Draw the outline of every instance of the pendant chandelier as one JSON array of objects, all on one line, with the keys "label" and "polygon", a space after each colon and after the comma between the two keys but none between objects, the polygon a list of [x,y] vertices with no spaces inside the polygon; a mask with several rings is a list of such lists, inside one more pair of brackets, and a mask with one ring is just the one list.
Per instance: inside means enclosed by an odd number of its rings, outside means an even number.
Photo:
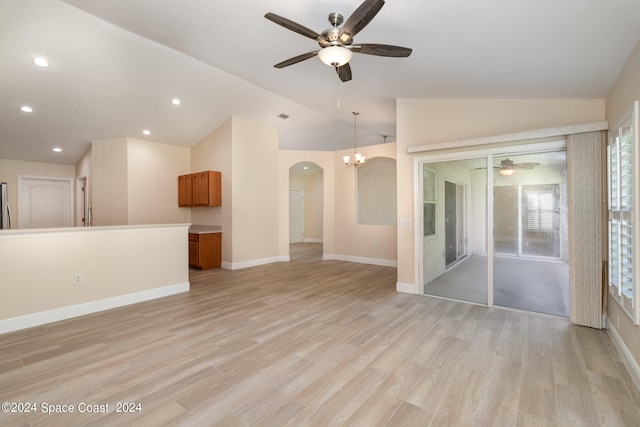
[{"label": "pendant chandelier", "polygon": [[356,119],[360,112],[353,111],[352,113],[354,117],[354,157],[352,161],[349,155],[343,157],[344,162],[347,167],[352,166],[356,167],[365,163],[365,156],[357,152],[357,126]]}]

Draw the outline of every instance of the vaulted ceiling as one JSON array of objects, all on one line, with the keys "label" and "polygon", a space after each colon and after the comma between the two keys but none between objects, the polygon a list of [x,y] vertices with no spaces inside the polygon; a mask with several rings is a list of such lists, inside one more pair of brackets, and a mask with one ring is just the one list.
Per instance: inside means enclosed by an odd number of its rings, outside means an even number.
[{"label": "vaulted ceiling", "polygon": [[[526,1],[486,0],[481,2],[442,0],[388,0],[368,26],[355,36],[356,43],[377,43],[404,46],[414,50],[408,59],[356,54],[350,63],[354,79],[343,84],[334,70],[314,58],[278,70],[272,65],[303,53],[320,49],[318,43],[263,18],[270,11],[319,32],[331,27],[326,16],[335,11],[348,18],[362,0],[273,1],[235,0],[0,0],[0,158],[74,164],[92,140],[131,137],[187,146],[195,144],[233,114],[272,124],[280,129],[281,149],[332,150],[353,147],[353,111],[358,111],[358,146],[395,140],[395,107],[397,98],[605,98],[640,37],[640,2],[636,0],[548,0]],[[49,59],[50,67],[40,68],[31,61],[39,55]],[[25,104],[34,110],[29,114],[19,110]],[[61,147],[63,152],[53,153],[52,147]],[[173,98],[181,99],[179,106],[171,103]]]}]

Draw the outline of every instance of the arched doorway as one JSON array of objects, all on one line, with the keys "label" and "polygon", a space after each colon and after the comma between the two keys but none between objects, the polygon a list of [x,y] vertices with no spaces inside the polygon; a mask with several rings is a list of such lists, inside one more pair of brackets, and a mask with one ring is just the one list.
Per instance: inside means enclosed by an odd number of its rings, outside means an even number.
[{"label": "arched doorway", "polygon": [[295,164],[289,168],[289,244],[290,260],[313,257],[322,257],[323,229],[323,207],[324,173],[322,168],[316,163],[304,161]]}]

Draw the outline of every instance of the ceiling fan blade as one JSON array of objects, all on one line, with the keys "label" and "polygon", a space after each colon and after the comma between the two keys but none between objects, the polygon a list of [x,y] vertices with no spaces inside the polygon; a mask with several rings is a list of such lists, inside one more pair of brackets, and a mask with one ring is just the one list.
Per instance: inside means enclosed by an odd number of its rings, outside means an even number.
[{"label": "ceiling fan blade", "polygon": [[283,68],[297,63],[313,57],[317,55],[318,51],[314,51],[312,52],[308,52],[291,58],[274,65],[275,68]]},{"label": "ceiling fan blade", "polygon": [[286,18],[280,16],[273,13],[267,13],[264,17],[275,23],[304,36],[315,40],[319,42],[325,44],[329,44],[321,35],[314,31],[297,23]]},{"label": "ceiling fan blade", "polygon": [[352,74],[350,65],[348,63],[344,65],[336,68],[337,73],[341,81],[344,82],[350,81],[352,78]]},{"label": "ceiling fan blade", "polygon": [[532,169],[536,166],[540,165],[540,163],[530,162],[526,162],[522,163],[518,163],[514,165],[516,168],[521,169]]},{"label": "ceiling fan blade", "polygon": [[378,44],[361,44],[348,47],[354,52],[365,54],[389,57],[407,57],[411,55],[413,49],[404,47],[390,45]]},{"label": "ceiling fan blade", "polygon": [[384,0],[365,0],[353,13],[347,20],[340,32],[340,37],[344,33],[348,34],[352,37],[362,30],[376,15],[380,10],[384,4]]}]

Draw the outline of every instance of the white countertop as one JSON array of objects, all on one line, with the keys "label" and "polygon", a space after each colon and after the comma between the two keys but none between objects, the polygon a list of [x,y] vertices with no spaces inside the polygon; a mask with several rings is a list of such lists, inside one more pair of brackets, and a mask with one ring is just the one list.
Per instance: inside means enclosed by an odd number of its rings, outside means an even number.
[{"label": "white countertop", "polygon": [[192,224],[189,229],[189,233],[192,234],[203,234],[222,233],[222,226]]},{"label": "white countertop", "polygon": [[19,237],[27,235],[63,234],[73,234],[102,233],[126,231],[143,230],[174,229],[189,228],[189,223],[176,223],[174,224],[154,224],[132,225],[99,226],[81,227],[42,228],[30,229],[8,229],[0,230],[0,238],[4,238]]}]

